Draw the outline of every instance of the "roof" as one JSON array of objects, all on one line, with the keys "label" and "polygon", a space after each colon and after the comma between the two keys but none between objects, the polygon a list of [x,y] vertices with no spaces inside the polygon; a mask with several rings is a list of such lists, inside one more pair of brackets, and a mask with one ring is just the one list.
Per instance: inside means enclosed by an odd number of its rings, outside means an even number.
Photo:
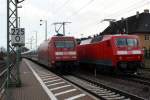
[{"label": "roof", "polygon": [[150,13],[147,13],[143,12],[143,13],[129,17],[125,19],[114,22],[113,22],[102,32],[103,36],[105,34],[117,34],[122,33],[124,32],[129,34],[140,33],[149,33],[150,35]]},{"label": "roof", "polygon": [[102,41],[106,41],[112,38],[113,37],[123,37],[121,38],[125,37],[128,38],[128,37],[132,38],[136,38],[139,36],[135,35],[121,34],[116,34],[114,35],[101,35],[93,37],[94,38],[89,38],[82,40],[81,41],[80,45],[91,44],[92,43],[96,43]]}]

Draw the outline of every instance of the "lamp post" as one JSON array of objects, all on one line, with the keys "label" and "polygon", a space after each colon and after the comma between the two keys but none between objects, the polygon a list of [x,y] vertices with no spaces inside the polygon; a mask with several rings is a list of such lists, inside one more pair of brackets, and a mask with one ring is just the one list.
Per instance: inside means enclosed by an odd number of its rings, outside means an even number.
[{"label": "lamp post", "polygon": [[[40,22],[44,22],[45,24],[45,40],[47,40],[47,20],[40,20]],[[44,24],[40,23],[40,26]]]}]

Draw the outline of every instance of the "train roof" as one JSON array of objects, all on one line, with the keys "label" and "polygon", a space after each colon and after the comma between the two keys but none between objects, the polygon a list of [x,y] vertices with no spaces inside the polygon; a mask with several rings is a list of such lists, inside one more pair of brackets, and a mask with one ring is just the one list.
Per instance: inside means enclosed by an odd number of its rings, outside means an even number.
[{"label": "train roof", "polygon": [[62,41],[60,40],[67,40],[65,39],[70,40],[74,40],[76,39],[72,36],[53,36],[51,37],[47,40],[45,40],[41,43],[39,47],[47,45],[50,41],[54,41],[58,40]]},{"label": "train roof", "polygon": [[83,40],[81,41],[80,45],[83,45],[97,42],[102,41],[108,40],[114,37],[130,37],[135,38],[139,37],[135,35],[121,34],[116,34],[114,35],[102,35],[96,36],[92,38],[87,38],[89,39]]},{"label": "train roof", "polygon": [[90,39],[82,40],[80,44],[81,45],[83,45],[91,43],[92,39],[91,37]]},{"label": "train roof", "polygon": [[72,36],[52,36],[52,37],[47,40],[49,40],[62,39],[66,38],[70,39],[74,39],[74,37]]}]

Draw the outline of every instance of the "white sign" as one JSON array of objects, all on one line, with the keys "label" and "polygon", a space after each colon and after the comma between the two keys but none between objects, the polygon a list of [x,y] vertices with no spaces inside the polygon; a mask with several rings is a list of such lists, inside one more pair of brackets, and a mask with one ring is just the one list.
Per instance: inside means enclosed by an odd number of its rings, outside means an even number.
[{"label": "white sign", "polygon": [[13,46],[17,46],[16,45],[20,46],[24,46],[25,44],[25,29],[23,28],[12,28],[11,31],[11,42]]}]

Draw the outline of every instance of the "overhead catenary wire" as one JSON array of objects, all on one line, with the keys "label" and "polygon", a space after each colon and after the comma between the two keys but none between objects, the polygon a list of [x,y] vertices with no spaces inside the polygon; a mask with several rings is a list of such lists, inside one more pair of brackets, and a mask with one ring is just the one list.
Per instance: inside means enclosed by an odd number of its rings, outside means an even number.
[{"label": "overhead catenary wire", "polygon": [[[124,13],[124,12],[121,12],[123,10],[118,11],[114,13],[107,16],[105,16],[102,18],[101,19],[108,18],[108,17],[111,17],[112,18],[111,16],[113,16],[114,15],[114,18],[115,16],[118,16],[118,17],[123,14],[122,13]],[[99,20],[97,20],[87,25],[86,25],[86,29],[89,29],[89,27],[93,27],[96,26],[100,24],[100,19]],[[141,6],[147,5],[148,0],[147,2],[145,2],[141,4],[139,6],[136,6],[136,7],[132,7],[133,8],[127,9],[127,11],[124,11],[128,13],[134,10],[133,9],[137,9],[137,7],[141,7]],[[82,27],[80,29],[85,30],[85,28],[84,28],[85,26],[84,27]],[[121,12],[121,13],[118,13],[118,12]],[[88,26],[88,28],[87,27]],[[128,7],[129,8],[129,7]],[[116,13],[117,13],[117,14]],[[123,17],[123,16],[122,16]]]},{"label": "overhead catenary wire", "polygon": [[[93,27],[100,24],[100,20],[102,20],[104,18],[113,17],[117,16],[118,18],[119,16],[124,17],[120,15],[122,15],[122,13],[127,12],[128,13],[132,11],[134,10],[132,9],[137,9],[137,7],[141,7],[141,6],[146,5],[146,1],[141,0],[143,1],[140,0],[139,2],[137,1],[133,3],[133,4],[131,3],[133,2],[129,2],[132,4],[131,6],[132,7],[127,6],[129,7],[123,8],[121,6],[121,10],[115,12],[115,13],[105,16],[99,16],[102,17],[98,20],[94,21],[91,22],[93,23],[89,23],[89,24],[85,26],[92,27]],[[84,5],[78,9],[78,10],[71,14],[71,16],[65,18],[68,18],[66,19],[71,18],[77,18],[74,16],[79,15],[79,13],[90,5],[94,0],[91,0],[89,1]],[[81,27],[82,30],[85,30],[83,29],[85,28]],[[65,1],[67,2],[69,0]],[[106,10],[108,8],[107,6]],[[64,4],[66,5],[65,2]],[[105,11],[105,6],[104,9]],[[105,0],[104,2],[106,2]],[[136,4],[136,8],[135,6]],[[139,6],[137,6],[138,4]]]},{"label": "overhead catenary wire", "polygon": [[88,2],[76,11],[70,16],[68,17],[72,17],[76,15],[81,11],[91,4],[91,3],[95,1],[96,0],[91,0]]},{"label": "overhead catenary wire", "polygon": [[[73,17],[75,17],[78,13],[79,15],[80,10],[81,11],[88,6],[90,5],[88,4],[90,4],[95,0],[90,0],[90,1],[79,9],[77,9],[79,10],[75,12],[70,16],[66,18]],[[99,9],[101,10],[107,10],[108,7],[107,5],[107,8],[105,6],[104,9]],[[103,5],[103,1],[101,4]],[[113,2],[108,3],[111,4]],[[141,4],[143,2],[142,0]],[[106,2],[105,0],[104,2]],[[137,3],[136,1],[135,3]],[[115,4],[116,4],[116,3],[115,2]],[[114,7],[114,6],[113,5],[113,7]],[[105,9],[105,8],[106,8],[106,9]]]},{"label": "overhead catenary wire", "polygon": [[63,9],[65,8],[65,6],[72,0],[66,0],[62,5],[58,7],[55,11],[58,13]]},{"label": "overhead catenary wire", "polygon": [[[84,5],[71,15],[72,16],[67,17],[67,19],[78,14],[80,11],[84,9],[91,4],[94,0],[91,0]],[[68,3],[67,1],[68,1],[70,0],[65,1],[67,2]],[[67,3],[63,3],[65,4]]]},{"label": "overhead catenary wire", "polygon": [[[90,3],[94,1],[95,0],[90,0],[88,3],[81,7],[78,11],[79,12],[83,9],[85,8],[90,4],[92,4]],[[98,22],[97,24],[97,20],[95,25],[95,20],[94,22],[94,27],[96,25],[100,23]],[[74,14],[75,16],[80,13],[75,13]],[[137,1],[136,3],[135,1],[134,5],[137,4]],[[72,17],[74,17],[73,14]],[[90,24],[86,25],[87,26]],[[140,3],[139,1],[138,4],[139,3]],[[111,3],[110,2],[110,4],[111,4]],[[132,4],[132,6],[133,6],[133,5]],[[104,10],[105,10],[105,9],[104,8]],[[117,12],[118,12],[118,11],[117,10]],[[71,17],[71,16],[70,15],[70,17]],[[93,22],[92,23],[93,25]]]}]

